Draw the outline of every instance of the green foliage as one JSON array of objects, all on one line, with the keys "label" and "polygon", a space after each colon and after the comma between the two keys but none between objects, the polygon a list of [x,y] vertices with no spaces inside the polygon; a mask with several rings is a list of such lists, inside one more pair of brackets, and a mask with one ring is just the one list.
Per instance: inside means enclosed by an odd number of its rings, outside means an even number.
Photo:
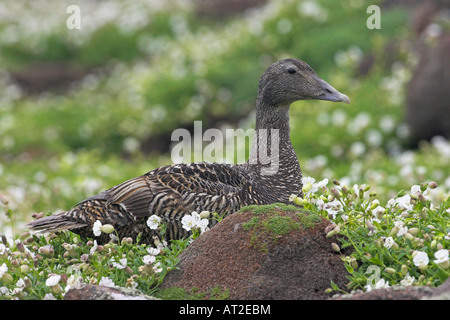
[{"label": "green foliage", "polygon": [[450,196],[435,205],[429,195],[438,187],[436,183],[416,185],[412,186],[410,192],[401,191],[383,206],[376,197],[376,191],[369,192],[370,186],[365,185],[349,187],[335,180],[335,186],[329,189],[324,182],[320,187],[313,183],[303,190],[305,194],[304,200],[292,195],[294,203],[302,204],[310,210],[330,219],[334,227],[327,236],[340,235],[341,248],[351,248],[351,255],[341,257],[346,265],[350,281],[347,288],[340,288],[339,292],[345,289],[362,289],[369,290],[382,287],[420,285],[438,286],[446,280],[450,274],[449,270],[448,249],[450,242]]}]

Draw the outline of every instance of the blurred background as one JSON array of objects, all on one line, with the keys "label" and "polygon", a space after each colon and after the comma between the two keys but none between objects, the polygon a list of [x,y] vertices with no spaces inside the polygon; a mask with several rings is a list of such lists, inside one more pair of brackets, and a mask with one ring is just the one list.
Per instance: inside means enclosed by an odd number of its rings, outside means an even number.
[{"label": "blurred background", "polygon": [[[203,120],[203,128],[253,128],[258,78],[273,61],[289,57],[304,59],[324,79],[351,98],[351,105],[327,103],[322,101],[298,102],[291,108],[291,138],[305,176],[340,180],[347,185],[368,184],[381,200],[386,200],[412,185],[433,180],[440,184],[431,196],[438,202],[450,191],[450,68],[450,37],[449,0],[372,0],[146,0],[124,1],[1,0],[0,5],[0,233],[19,234],[34,212],[57,212],[68,209],[81,200],[121,182],[171,162],[170,152],[172,131],[178,128],[193,129],[194,120]],[[366,12],[368,5],[378,5],[381,10],[381,29],[369,29],[366,22],[372,14]],[[78,5],[81,11],[80,29],[69,29],[66,24],[71,14],[66,12],[69,5]]]}]

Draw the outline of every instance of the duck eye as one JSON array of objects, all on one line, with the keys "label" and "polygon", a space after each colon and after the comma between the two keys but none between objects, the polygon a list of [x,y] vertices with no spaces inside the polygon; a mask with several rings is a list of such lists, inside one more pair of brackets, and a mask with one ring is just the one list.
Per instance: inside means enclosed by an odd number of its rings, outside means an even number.
[{"label": "duck eye", "polygon": [[291,75],[292,74],[296,73],[296,70],[292,68],[289,68],[288,71]]}]

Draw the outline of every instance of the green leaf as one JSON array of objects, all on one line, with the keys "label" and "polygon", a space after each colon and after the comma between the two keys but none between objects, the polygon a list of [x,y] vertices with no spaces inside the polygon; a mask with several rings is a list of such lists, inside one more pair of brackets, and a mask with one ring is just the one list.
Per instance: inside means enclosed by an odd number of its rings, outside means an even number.
[{"label": "green leaf", "polygon": [[338,286],[332,281],[331,282],[331,286],[334,291],[339,291],[340,290]]},{"label": "green leaf", "polygon": [[369,263],[370,262],[373,264],[378,265],[384,267],[385,267],[385,265],[382,260],[381,260],[377,257],[373,257],[369,259]]}]

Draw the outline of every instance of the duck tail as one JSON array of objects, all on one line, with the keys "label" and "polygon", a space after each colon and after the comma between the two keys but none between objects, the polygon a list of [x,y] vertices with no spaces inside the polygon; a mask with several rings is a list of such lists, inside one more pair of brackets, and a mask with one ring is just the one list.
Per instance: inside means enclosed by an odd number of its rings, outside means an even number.
[{"label": "duck tail", "polygon": [[40,218],[29,223],[28,223],[27,227],[32,231],[43,232],[52,232],[69,230],[88,226],[87,223],[74,218],[73,210],[64,212],[46,217]]}]

